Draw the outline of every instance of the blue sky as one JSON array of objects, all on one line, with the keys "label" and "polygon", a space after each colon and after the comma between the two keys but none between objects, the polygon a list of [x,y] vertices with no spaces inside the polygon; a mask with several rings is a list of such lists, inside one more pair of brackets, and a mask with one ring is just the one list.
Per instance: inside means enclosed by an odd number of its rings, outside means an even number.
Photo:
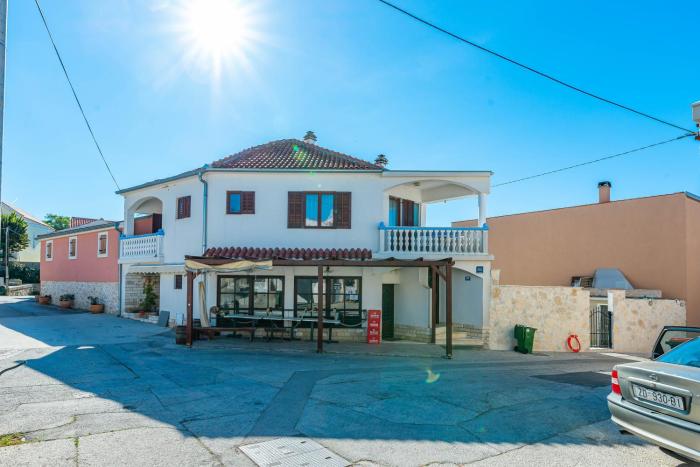
[{"label": "blue sky", "polygon": [[[421,26],[374,0],[263,0],[253,5],[256,38],[246,50],[246,62],[234,62],[216,81],[201,63],[183,59],[191,46],[175,28],[177,2],[134,0],[113,1],[43,0],[42,4],[62,55],[103,149],[122,188],[191,169],[247,147],[280,138],[301,137],[308,128],[316,131],[320,145],[371,160],[379,153],[387,154],[393,169],[490,169],[495,183],[611,154],[676,136],[678,131],[579,95]],[[671,8],[655,1],[626,2],[590,1],[582,2],[443,1],[394,0],[398,4],[472,40],[597,93],[692,129],[689,104],[700,99],[700,63],[695,56],[698,14],[695,1],[679,1]],[[50,211],[67,215],[121,219],[122,203],[92,143],[51,48],[32,0],[10,0],[7,63],[3,198],[40,217]],[[614,199],[684,191],[700,193],[700,143],[688,139],[630,156],[526,182],[494,188],[489,201],[490,216],[594,202],[599,180],[612,180]],[[464,200],[430,207],[428,222],[435,226],[476,215],[476,200]]]}]

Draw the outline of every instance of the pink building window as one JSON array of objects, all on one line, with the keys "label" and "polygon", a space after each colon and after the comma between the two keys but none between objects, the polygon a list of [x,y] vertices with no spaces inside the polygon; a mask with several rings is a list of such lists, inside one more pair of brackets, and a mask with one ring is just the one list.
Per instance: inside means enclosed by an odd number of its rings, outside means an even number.
[{"label": "pink building window", "polygon": [[68,244],[68,255],[69,259],[76,259],[77,257],[77,237],[69,237]]}]

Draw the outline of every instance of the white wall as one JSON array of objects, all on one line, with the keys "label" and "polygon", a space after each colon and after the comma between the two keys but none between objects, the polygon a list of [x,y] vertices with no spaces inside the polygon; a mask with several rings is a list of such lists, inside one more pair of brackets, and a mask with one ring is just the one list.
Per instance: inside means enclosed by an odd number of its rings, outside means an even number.
[{"label": "white wall", "polygon": [[[430,326],[430,317],[431,289],[427,287],[427,268],[414,268],[404,268],[399,271],[400,283],[395,286],[394,321],[396,325],[402,325],[426,328]],[[426,277],[418,277],[422,275]]]},{"label": "white wall", "polygon": [[[430,180],[428,176],[387,177],[377,173],[275,172],[207,172],[204,176],[209,185],[207,246],[343,248],[368,248],[376,252],[379,246],[378,224],[388,220],[388,198],[390,193],[420,202],[421,191],[412,184],[417,180]],[[125,193],[125,219],[129,218],[133,207],[150,197],[161,199],[164,236],[164,263],[182,262],[184,255],[197,255],[202,253],[202,212],[203,186],[196,176],[181,179]],[[289,191],[348,191],[352,193],[352,229],[287,229],[287,204]],[[255,191],[255,214],[234,215],[226,214],[226,191]],[[458,182],[482,190],[488,190],[488,176],[466,176],[440,177],[441,180]],[[176,198],[191,195],[191,216],[186,219],[176,219]]]}]

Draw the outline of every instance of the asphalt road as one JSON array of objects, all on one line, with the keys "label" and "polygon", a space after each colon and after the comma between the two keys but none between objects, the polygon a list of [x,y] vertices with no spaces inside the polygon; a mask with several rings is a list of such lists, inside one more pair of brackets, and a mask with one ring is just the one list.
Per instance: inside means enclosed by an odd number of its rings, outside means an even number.
[{"label": "asphalt road", "polygon": [[254,465],[239,447],[282,437],[309,437],[353,464],[370,465],[476,464],[481,465],[684,465],[684,461],[628,435],[620,435],[610,422],[605,400],[611,367],[622,360],[595,354],[520,355],[513,353],[458,349],[452,361],[441,359],[441,350],[429,345],[383,344],[379,350],[362,344],[330,344],[326,354],[316,355],[308,343],[254,342],[231,338],[197,343],[193,349],[175,346],[173,333],[151,325],[109,316],[64,312],[25,301],[4,298],[0,300],[0,435],[19,433],[24,443],[0,448],[0,465]]}]

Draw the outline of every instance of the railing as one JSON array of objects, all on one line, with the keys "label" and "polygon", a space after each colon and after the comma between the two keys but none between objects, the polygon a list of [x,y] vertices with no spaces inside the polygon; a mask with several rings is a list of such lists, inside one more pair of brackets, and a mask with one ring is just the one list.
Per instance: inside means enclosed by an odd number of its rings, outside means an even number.
[{"label": "railing", "polygon": [[120,260],[155,260],[162,259],[163,253],[163,244],[164,232],[160,229],[158,232],[151,234],[124,236],[120,237]]},{"label": "railing", "polygon": [[380,223],[379,228],[379,252],[395,254],[433,254],[456,255],[483,255],[488,254],[488,227],[463,228],[443,227],[390,227]]}]

